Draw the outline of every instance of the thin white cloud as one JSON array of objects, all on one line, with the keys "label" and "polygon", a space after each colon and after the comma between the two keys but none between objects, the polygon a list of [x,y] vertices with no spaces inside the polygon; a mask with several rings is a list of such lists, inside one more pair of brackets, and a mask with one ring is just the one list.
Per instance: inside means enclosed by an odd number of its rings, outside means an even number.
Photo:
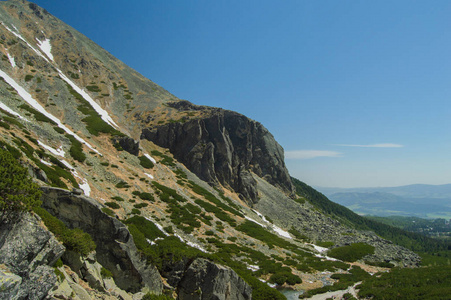
[{"label": "thin white cloud", "polygon": [[404,147],[404,145],[391,143],[381,143],[379,144],[370,144],[366,145],[350,144],[338,144],[337,146],[351,147],[355,147],[372,148],[399,148]]},{"label": "thin white cloud", "polygon": [[338,152],[333,151],[319,150],[298,150],[294,151],[286,151],[285,154],[285,158],[288,159],[310,159],[320,157],[340,157],[342,154]]}]

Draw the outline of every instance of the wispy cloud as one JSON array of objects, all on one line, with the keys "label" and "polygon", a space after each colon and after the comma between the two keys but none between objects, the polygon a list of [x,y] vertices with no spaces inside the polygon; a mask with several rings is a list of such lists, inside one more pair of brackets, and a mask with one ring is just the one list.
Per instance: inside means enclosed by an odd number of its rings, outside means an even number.
[{"label": "wispy cloud", "polygon": [[286,151],[285,154],[285,158],[288,159],[310,159],[320,157],[338,157],[342,156],[342,153],[337,152],[333,151],[319,150],[297,150],[295,151]]},{"label": "wispy cloud", "polygon": [[370,144],[366,145],[350,144],[338,144],[337,146],[351,147],[355,147],[372,148],[399,148],[404,147],[404,146],[400,144],[388,143],[382,143],[378,144]]}]

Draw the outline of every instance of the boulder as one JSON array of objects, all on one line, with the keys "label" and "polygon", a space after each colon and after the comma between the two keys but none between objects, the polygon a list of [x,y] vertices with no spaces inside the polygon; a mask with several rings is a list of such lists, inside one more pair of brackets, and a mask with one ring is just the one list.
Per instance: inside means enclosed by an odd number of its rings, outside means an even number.
[{"label": "boulder", "polygon": [[0,227],[0,262],[3,266],[3,271],[0,272],[0,299],[41,299],[45,297],[50,289],[54,287],[57,279],[52,266],[61,256],[65,249],[63,245],[55,239],[54,235],[46,229],[39,217],[28,213],[21,215],[18,221],[12,224],[2,224]]},{"label": "boulder", "polygon": [[[162,292],[163,284],[159,273],[155,266],[148,264],[144,258],[142,258],[134,243],[133,238],[125,225],[115,218],[113,218],[102,212],[102,206],[93,199],[82,195],[78,195],[66,190],[47,187],[43,187],[42,206],[52,214],[63,222],[70,228],[80,228],[91,235],[96,245],[96,259],[100,264],[111,272],[116,283],[119,288],[128,292],[135,293],[140,291],[143,287],[147,287],[152,292],[158,294]],[[87,270],[85,262],[75,257],[65,260],[72,263],[71,267],[82,277],[88,273],[82,274]],[[92,282],[96,281],[91,278]]]},{"label": "boulder", "polygon": [[178,286],[178,299],[183,300],[239,300],[252,299],[252,288],[230,268],[217,264],[202,258],[198,258],[191,263],[185,273]]}]

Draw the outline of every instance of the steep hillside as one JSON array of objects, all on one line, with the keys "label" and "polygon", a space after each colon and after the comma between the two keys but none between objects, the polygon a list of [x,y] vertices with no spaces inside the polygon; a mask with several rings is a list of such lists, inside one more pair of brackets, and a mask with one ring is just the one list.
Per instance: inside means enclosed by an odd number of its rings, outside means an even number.
[{"label": "steep hillside", "polygon": [[[378,236],[367,227],[358,227],[344,215],[338,217],[316,203],[314,197],[316,191],[296,192],[284,162],[283,149],[263,125],[235,112],[197,105],[177,98],[117,60],[90,40],[34,4],[20,0],[0,2],[0,150],[10,155],[21,164],[42,188],[42,207],[34,208],[35,214],[23,215],[36,223],[36,231],[45,231],[54,244],[54,236],[65,249],[51,252],[48,260],[33,259],[41,255],[21,244],[25,272],[17,272],[17,260],[2,258],[0,262],[5,268],[0,277],[11,283],[5,290],[10,296],[26,294],[31,297],[34,288],[22,286],[35,271],[55,266],[55,274],[39,295],[49,293],[56,298],[142,299],[149,292],[179,299],[281,299],[285,297],[273,287],[309,290],[341,281],[331,275],[358,272],[363,276],[394,266],[416,267],[420,260],[417,255]],[[0,249],[12,249],[18,233],[28,230],[22,223],[5,222],[3,226]]]}]

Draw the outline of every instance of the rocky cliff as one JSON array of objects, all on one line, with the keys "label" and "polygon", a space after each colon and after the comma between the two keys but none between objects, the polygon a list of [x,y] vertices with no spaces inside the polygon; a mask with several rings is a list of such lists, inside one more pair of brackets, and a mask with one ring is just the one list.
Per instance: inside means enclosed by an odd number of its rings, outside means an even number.
[{"label": "rocky cliff", "polygon": [[18,221],[13,224],[0,224],[0,299],[43,299],[49,291],[57,283],[57,278],[51,266],[63,255],[65,249],[63,245],[55,239],[54,235],[47,230],[43,225],[39,217],[26,213]]},{"label": "rocky cliff", "polygon": [[238,113],[221,109],[194,105],[186,101],[180,101],[167,104],[182,112],[202,111],[202,118],[184,119],[178,122],[172,122],[143,129],[141,139],[147,139],[164,148],[168,148],[179,161],[183,163],[194,173],[204,180],[213,185],[220,184],[235,191],[250,204],[258,201],[257,185],[254,176],[259,176],[280,189],[289,196],[294,195],[294,188],[284,162],[284,154],[283,149],[275,140],[271,133],[262,125]]}]

